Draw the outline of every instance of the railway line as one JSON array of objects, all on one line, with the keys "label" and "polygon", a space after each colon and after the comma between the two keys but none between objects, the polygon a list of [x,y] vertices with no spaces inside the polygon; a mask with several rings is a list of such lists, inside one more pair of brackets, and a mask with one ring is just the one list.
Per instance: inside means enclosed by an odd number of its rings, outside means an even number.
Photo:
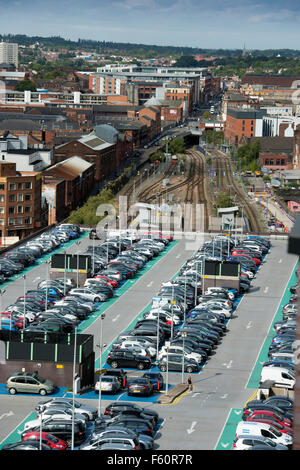
[{"label": "railway line", "polygon": [[264,228],[260,222],[259,218],[259,214],[257,208],[250,201],[244,190],[240,188],[235,179],[232,175],[232,170],[231,163],[228,157],[218,150],[215,150],[211,155],[214,168],[218,182],[218,190],[223,191],[227,193],[231,185],[231,193],[232,197],[236,197],[239,202],[239,204],[243,206],[245,215],[249,223],[250,227],[250,231],[258,234],[260,233],[264,233]]}]

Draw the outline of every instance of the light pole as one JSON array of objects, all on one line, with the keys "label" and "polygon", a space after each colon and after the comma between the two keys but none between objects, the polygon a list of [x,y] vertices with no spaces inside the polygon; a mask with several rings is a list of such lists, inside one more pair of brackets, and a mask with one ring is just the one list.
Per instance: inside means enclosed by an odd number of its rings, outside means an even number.
[{"label": "light pole", "polygon": [[0,289],[0,331],[2,328],[2,295],[7,291],[4,289]]},{"label": "light pole", "polygon": [[[79,257],[80,251],[78,251],[76,252],[77,258],[77,264],[76,262],[77,266],[77,289],[79,286]],[[76,246],[79,246],[81,243],[81,241],[77,241],[79,242],[76,242]]]},{"label": "light pole", "polygon": [[182,383],[184,383],[184,346],[185,338],[187,337],[187,333],[186,332],[182,332],[181,337],[182,335],[183,341],[182,358]]},{"label": "light pole", "polygon": [[74,431],[75,425],[74,427],[75,421],[75,390],[76,370],[76,358],[77,338],[77,325],[75,328],[74,347],[73,369],[73,374],[72,401],[72,433],[71,450],[74,450]]},{"label": "light pole", "polygon": [[167,355],[166,368],[166,391],[165,393],[167,396],[168,392],[168,357],[170,345],[170,341],[166,341],[165,343]]},{"label": "light pole", "polygon": [[64,298],[66,295],[66,275],[67,261],[66,263],[67,259],[67,253],[66,251],[62,252],[64,253]]},{"label": "light pole", "polygon": [[102,390],[101,391],[102,384],[102,359],[103,339],[103,330],[102,321],[104,320],[105,316],[105,315],[103,312],[100,317],[100,346],[99,344],[100,350],[100,358],[99,356],[100,362],[99,367],[100,371],[99,380],[99,390],[98,409],[98,416],[100,419],[101,415],[101,410]]},{"label": "light pole", "polygon": [[49,268],[48,270],[49,265],[49,261],[47,261],[45,262],[46,268],[46,300],[45,311],[49,310],[48,309],[48,286],[49,272]]},{"label": "light pole", "polygon": [[173,321],[174,315],[174,284],[172,284],[172,305],[171,312],[172,316],[171,321],[171,339],[173,339],[174,331],[174,319]]},{"label": "light pole", "polygon": [[[22,277],[24,281],[23,286],[23,292],[24,302],[23,319],[23,332],[25,328],[26,309],[26,297],[25,299],[26,293],[26,275],[23,275]],[[49,286],[46,286],[46,291],[48,287]]]},{"label": "light pole", "polygon": [[45,407],[41,405],[39,406],[40,420],[40,428],[39,445],[39,450],[42,450],[42,413],[44,412],[45,408]]}]

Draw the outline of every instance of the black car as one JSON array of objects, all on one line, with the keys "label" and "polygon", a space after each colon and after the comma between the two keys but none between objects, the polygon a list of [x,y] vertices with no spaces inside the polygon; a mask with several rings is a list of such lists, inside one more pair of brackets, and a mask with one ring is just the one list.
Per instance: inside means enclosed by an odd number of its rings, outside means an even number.
[{"label": "black car", "polygon": [[140,378],[140,376],[129,381],[127,390],[128,396],[133,395],[148,396],[152,395],[154,391],[154,387],[152,383],[150,380],[144,377]]},{"label": "black car", "polygon": [[[49,433],[66,442],[70,444],[72,437],[72,420],[56,419],[51,419],[43,421],[43,432]],[[74,444],[77,446],[84,442],[86,438],[86,425],[78,421],[74,421]],[[40,426],[31,429],[31,431],[40,431]],[[23,433],[24,435],[29,431],[24,431]]]},{"label": "black car", "polygon": [[40,442],[35,441],[37,442],[32,441],[28,442],[29,441],[19,441],[15,443],[6,444],[2,446],[1,450],[9,450],[7,451],[15,450],[19,450],[23,451],[32,450],[43,450],[52,450],[51,447],[43,443],[40,447]]},{"label": "black car", "polygon": [[167,369],[171,371],[182,371],[182,367],[184,364],[184,371],[188,373],[190,373],[199,372],[200,368],[198,363],[195,360],[184,358],[184,363],[183,365],[182,355],[172,354],[168,354],[168,364],[167,363],[167,357],[163,356],[159,361],[158,366],[161,371],[166,371]]},{"label": "black car", "polygon": [[133,416],[125,416],[122,414],[120,414],[108,420],[101,418],[96,419],[92,436],[92,439],[96,439],[97,433],[99,433],[108,427],[112,425],[121,426],[127,429],[133,430],[138,434],[142,434],[148,436],[153,437],[154,433],[154,428],[148,420]]},{"label": "black car", "polygon": [[141,370],[151,367],[152,363],[150,358],[146,356],[142,356],[134,353],[135,352],[129,351],[111,350],[107,358],[107,363],[113,368],[126,367],[133,368],[137,368]]},{"label": "black car", "polygon": [[146,418],[146,419],[150,420],[153,425],[157,424],[159,417],[158,413],[154,410],[137,405],[131,402],[120,402],[116,401],[110,403],[105,409],[104,415],[115,416],[122,412],[133,411],[138,417],[142,413]]},{"label": "black car", "polygon": [[160,372],[156,372],[148,371],[150,372],[146,372],[141,376],[144,378],[146,378],[150,380],[153,385],[154,389],[155,390],[160,391],[164,386],[164,380],[163,376]]},{"label": "black car", "polygon": [[106,370],[103,375],[116,376],[119,381],[123,390],[124,389],[127,387],[127,373],[122,369],[108,369],[110,370]]}]

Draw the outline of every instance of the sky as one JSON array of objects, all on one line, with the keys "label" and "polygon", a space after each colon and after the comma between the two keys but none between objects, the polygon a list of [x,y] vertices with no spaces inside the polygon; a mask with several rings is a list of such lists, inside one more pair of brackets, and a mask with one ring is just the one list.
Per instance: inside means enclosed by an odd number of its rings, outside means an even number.
[{"label": "sky", "polygon": [[0,0],[1,33],[47,36],[60,36],[70,40],[87,39],[146,44],[182,46],[205,48],[242,49],[245,43],[246,49],[278,49],[282,48],[299,49],[300,4],[299,0],[188,0],[10,0]]}]

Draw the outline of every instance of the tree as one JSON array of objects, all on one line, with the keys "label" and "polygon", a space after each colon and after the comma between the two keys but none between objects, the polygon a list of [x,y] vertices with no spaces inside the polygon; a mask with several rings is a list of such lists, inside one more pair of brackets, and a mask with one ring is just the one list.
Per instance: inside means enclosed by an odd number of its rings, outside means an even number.
[{"label": "tree", "polygon": [[28,91],[36,91],[36,89],[35,85],[32,81],[28,80],[24,80],[20,82],[15,86],[15,91],[21,91],[19,92]]}]

